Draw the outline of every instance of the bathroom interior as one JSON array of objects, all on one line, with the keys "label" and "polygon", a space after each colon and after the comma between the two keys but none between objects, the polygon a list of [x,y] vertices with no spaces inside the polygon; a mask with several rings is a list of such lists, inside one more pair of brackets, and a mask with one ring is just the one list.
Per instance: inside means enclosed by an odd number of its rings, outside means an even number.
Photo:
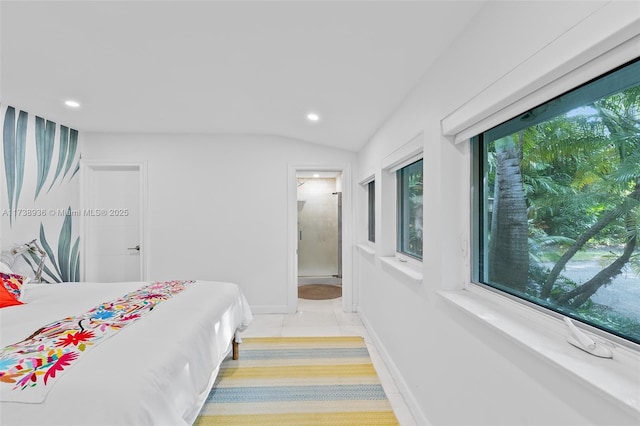
[{"label": "bathroom interior", "polygon": [[341,296],[342,276],[341,225],[342,211],[342,177],[340,172],[314,171],[297,173],[298,235],[298,289],[299,297],[305,299],[320,300],[333,299]]}]

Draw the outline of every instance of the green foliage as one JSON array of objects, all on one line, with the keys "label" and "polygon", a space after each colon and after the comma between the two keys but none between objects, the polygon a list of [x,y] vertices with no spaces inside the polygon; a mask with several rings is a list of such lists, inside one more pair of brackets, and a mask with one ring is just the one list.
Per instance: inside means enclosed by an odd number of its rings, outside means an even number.
[{"label": "green foliage", "polygon": [[636,341],[640,341],[640,321],[621,314],[617,312],[610,307],[589,301],[579,308],[575,315],[587,323],[595,324],[603,328],[607,329],[616,334],[622,334],[627,337],[634,339]]},{"label": "green foliage", "polygon": [[[601,287],[607,286],[620,271],[619,266],[610,269],[596,281],[592,276],[579,284],[568,277],[564,269],[571,258],[588,250],[590,261],[601,260],[602,272],[631,249],[635,250],[623,266],[625,272],[640,275],[640,255],[635,243],[640,225],[640,84],[614,94],[534,124],[511,135],[488,143],[485,164],[484,196],[489,202],[493,199],[499,149],[495,144],[517,141],[522,145],[521,169],[524,195],[526,199],[529,233],[529,269],[526,293],[530,300],[578,315],[586,321],[611,325],[613,330],[631,330],[637,341],[640,334],[640,324],[635,320],[615,312],[615,307],[602,307],[589,298]],[[575,306],[569,305],[569,301],[582,294]],[[593,283],[595,290],[590,291],[584,282]],[[523,116],[522,122],[531,117]]]},{"label": "green foliage", "polygon": [[[549,267],[543,266],[543,262],[539,262],[537,258],[533,257],[530,257],[530,261],[528,275],[528,281],[526,293],[531,298],[536,299],[540,298],[541,289],[550,271]],[[570,291],[577,287],[577,283],[566,276],[561,275],[558,279],[551,295],[551,300],[557,299],[557,297]]]},{"label": "green foliage", "polygon": [[[640,179],[640,152],[638,116],[638,87],[628,90],[603,99],[578,112],[571,112],[526,129],[524,135],[522,167],[531,222],[532,226],[542,229],[549,235],[560,235],[575,239],[596,222],[602,214],[620,204]],[[609,244],[620,239],[625,225],[618,220],[597,236],[594,244]]]},{"label": "green foliage", "polygon": [[408,185],[409,207],[408,236],[408,252],[418,254],[421,258],[423,251],[423,170],[421,168],[408,175]]}]

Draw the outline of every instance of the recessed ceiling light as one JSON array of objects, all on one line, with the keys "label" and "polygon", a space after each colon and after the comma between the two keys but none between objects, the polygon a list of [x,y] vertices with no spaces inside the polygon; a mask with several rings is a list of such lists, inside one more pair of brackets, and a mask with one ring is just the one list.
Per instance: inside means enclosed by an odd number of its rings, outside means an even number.
[{"label": "recessed ceiling light", "polygon": [[316,173],[317,174],[313,174],[313,178],[319,178],[320,176],[320,175]]},{"label": "recessed ceiling light", "polygon": [[77,108],[80,106],[79,102],[72,100],[67,100],[66,102],[65,100],[65,105],[72,108]]},{"label": "recessed ceiling light", "polygon": [[316,122],[319,121],[320,118],[318,114],[314,113],[308,113],[307,115],[307,119],[312,122]]}]

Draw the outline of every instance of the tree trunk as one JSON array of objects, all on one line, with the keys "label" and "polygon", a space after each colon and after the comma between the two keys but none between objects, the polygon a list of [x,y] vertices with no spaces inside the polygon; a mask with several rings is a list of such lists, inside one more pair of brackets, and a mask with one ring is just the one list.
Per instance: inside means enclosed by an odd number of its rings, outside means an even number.
[{"label": "tree trunk", "polygon": [[[580,286],[558,298],[557,303],[564,305],[568,305],[574,308],[578,308],[583,304],[602,286],[610,282],[614,278],[621,273],[622,269],[629,260],[636,247],[637,240],[634,232],[627,240],[623,254],[607,267],[598,273],[592,278]],[[633,222],[633,218],[627,215],[627,223]]]},{"label": "tree trunk", "polygon": [[636,204],[640,197],[640,186],[636,186],[635,190],[629,195],[621,205],[603,215],[597,222],[581,235],[567,251],[563,255],[554,266],[546,280],[542,288],[541,297],[548,298],[557,278],[568,262],[584,245],[590,239],[603,229],[619,216],[621,212],[629,209]]},{"label": "tree trunk", "polygon": [[529,264],[527,212],[521,168],[521,148],[510,135],[496,142],[496,166],[493,210],[490,235],[489,248],[488,279],[491,283],[503,285],[518,291],[524,292],[526,288]]}]

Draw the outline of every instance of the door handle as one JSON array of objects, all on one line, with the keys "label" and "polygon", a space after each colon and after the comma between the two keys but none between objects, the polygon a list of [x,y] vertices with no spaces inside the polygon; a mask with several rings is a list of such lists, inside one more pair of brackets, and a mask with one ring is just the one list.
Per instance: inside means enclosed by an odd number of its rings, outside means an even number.
[{"label": "door handle", "polygon": [[139,244],[134,247],[130,247],[126,249],[130,250],[133,250],[140,251],[140,246]]}]

